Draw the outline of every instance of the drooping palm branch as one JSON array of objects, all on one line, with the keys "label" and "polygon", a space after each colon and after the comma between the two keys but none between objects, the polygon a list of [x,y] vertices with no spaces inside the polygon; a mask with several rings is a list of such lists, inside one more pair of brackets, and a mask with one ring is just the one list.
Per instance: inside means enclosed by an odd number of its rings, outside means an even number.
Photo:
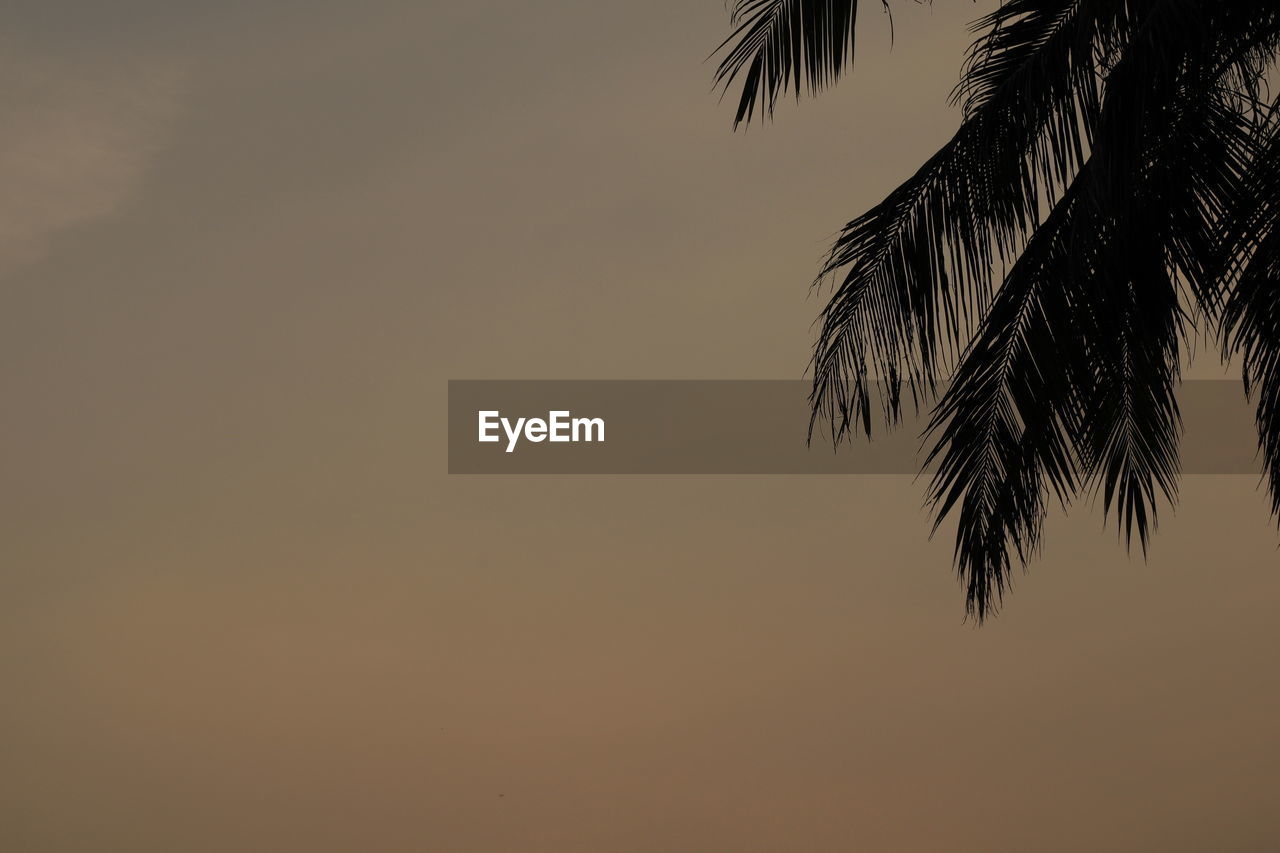
[{"label": "drooping palm branch", "polygon": [[736,29],[716,51],[727,51],[716,75],[716,84],[727,87],[742,75],[742,92],[734,125],[751,119],[757,111],[771,115],[778,98],[790,88],[799,96],[804,87],[815,94],[835,81],[853,59],[853,40],[857,15],[857,2],[837,0],[736,0],[731,7],[731,20]]},{"label": "drooping palm branch", "polygon": [[[964,118],[949,142],[884,201],[844,226],[817,279],[834,285],[823,312],[812,364],[812,424],[828,424],[836,442],[873,429],[873,399],[879,396],[889,426],[900,420],[905,398],[932,407],[929,460],[937,465],[930,494],[938,523],[954,512],[958,520],[956,558],[969,612],[980,621],[1000,605],[1015,563],[1024,565],[1038,549],[1047,508],[1085,493],[1099,494],[1127,537],[1146,547],[1160,501],[1177,497],[1181,424],[1175,394],[1188,335],[1218,335],[1225,359],[1239,354],[1253,398],[1275,513],[1280,514],[1280,109],[1265,97],[1265,79],[1280,51],[1280,0],[1008,0],[973,26],[978,34],[953,97]],[[781,94],[820,90],[851,64],[857,0],[738,0],[716,80],[726,87],[742,76],[737,123],[771,112]]]}]

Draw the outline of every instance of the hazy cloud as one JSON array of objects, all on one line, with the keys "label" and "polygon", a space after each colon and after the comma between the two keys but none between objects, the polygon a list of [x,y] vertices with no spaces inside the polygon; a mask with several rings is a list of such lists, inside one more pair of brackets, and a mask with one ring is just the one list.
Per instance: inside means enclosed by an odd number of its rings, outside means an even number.
[{"label": "hazy cloud", "polygon": [[0,75],[6,82],[0,105],[0,276],[47,254],[52,238],[63,231],[113,214],[136,190],[150,160],[162,148],[179,106],[184,74],[175,62],[107,57],[78,58],[72,63],[46,54],[38,57],[4,43],[0,61]]}]

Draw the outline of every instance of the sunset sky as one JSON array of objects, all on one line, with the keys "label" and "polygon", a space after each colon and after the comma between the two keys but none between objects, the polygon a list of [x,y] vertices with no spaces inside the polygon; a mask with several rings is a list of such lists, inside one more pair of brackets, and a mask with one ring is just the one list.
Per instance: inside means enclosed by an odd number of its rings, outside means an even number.
[{"label": "sunset sky", "polygon": [[[864,4],[855,74],[819,99],[781,105],[774,123],[733,132],[731,99],[718,104],[707,56],[729,31],[722,0],[389,2],[12,2],[0,28],[0,617],[0,849],[17,853],[382,853],[676,853],[798,851],[1009,853],[1265,851],[1280,839],[1280,636],[1277,531],[1256,477],[1189,477],[1176,511],[1165,511],[1148,559],[1128,553],[1096,505],[1049,519],[1045,552],[989,625],[965,624],[948,527],[930,540],[924,482],[908,477],[450,477],[446,472],[446,380],[453,378],[800,378],[821,303],[806,288],[834,232],[912,173],[958,125],[948,101],[976,18],[994,2],[895,3],[895,42],[875,4]],[[1224,375],[1207,353],[1192,375]]]}]

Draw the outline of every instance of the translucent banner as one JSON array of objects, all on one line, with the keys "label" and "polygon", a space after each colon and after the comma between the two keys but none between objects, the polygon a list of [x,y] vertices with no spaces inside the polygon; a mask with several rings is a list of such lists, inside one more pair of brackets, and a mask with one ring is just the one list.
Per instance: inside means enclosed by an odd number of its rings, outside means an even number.
[{"label": "translucent banner", "polygon": [[[449,473],[454,474],[587,474],[800,475],[918,474],[923,466],[928,411],[916,415],[908,401],[901,424],[892,430],[885,427],[878,411],[873,411],[873,438],[869,441],[860,434],[834,449],[826,433],[818,433],[808,445],[808,382],[780,380],[453,380],[449,381]],[[1262,471],[1252,410],[1237,380],[1187,380],[1177,391],[1184,427],[1181,450],[1184,474],[1258,475]]]}]

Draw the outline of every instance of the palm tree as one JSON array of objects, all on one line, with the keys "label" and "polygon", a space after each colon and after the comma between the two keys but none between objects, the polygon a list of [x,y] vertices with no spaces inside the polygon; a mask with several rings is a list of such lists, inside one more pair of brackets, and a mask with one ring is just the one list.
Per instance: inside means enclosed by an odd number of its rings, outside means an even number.
[{"label": "palm tree", "polygon": [[[1015,561],[1024,567],[1037,550],[1048,505],[1099,492],[1130,544],[1136,536],[1145,552],[1158,501],[1177,498],[1180,425],[1176,393],[1185,345],[1195,334],[1217,340],[1225,359],[1239,358],[1255,412],[1274,512],[1280,513],[1280,113],[1265,84],[1280,47],[1280,2],[1273,0],[1007,0],[981,20],[952,101],[962,108],[962,124],[949,142],[881,203],[844,226],[814,284],[832,282],[812,359],[811,426],[827,426],[836,444],[860,431],[871,437],[874,407],[891,426],[900,420],[904,396],[930,408],[928,460],[936,467],[928,496],[937,522],[957,514],[956,566],[966,593],[966,610],[980,622],[1000,606]],[[831,85],[851,64],[858,0],[736,0],[731,10],[736,29],[721,47],[718,85],[742,84],[735,125],[772,112],[779,98]]]}]

